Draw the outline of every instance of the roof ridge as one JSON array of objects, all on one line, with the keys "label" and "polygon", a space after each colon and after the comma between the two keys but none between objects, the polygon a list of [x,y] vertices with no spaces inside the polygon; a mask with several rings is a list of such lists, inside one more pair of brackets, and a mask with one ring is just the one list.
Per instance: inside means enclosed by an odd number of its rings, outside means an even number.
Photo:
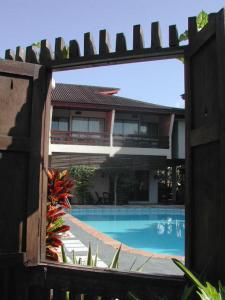
[{"label": "roof ridge", "polygon": [[64,83],[58,82],[57,81],[56,86],[59,85],[65,85],[69,86],[82,87],[94,88],[103,89],[103,90],[106,89],[116,90],[120,90],[120,88],[112,87],[99,86],[91,85],[76,84],[68,83]]}]

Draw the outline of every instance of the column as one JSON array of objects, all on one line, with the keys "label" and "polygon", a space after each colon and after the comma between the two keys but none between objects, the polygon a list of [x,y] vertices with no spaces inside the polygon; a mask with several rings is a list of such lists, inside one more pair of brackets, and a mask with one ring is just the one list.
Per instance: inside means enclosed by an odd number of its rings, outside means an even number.
[{"label": "column", "polygon": [[155,178],[155,170],[150,170],[149,173],[149,203],[152,204],[157,204],[158,202],[158,179]]}]

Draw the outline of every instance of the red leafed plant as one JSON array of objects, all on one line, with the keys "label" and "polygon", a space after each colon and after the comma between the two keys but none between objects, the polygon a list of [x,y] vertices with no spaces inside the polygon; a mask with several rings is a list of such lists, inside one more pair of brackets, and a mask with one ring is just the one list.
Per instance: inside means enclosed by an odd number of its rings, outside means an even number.
[{"label": "red leafed plant", "polygon": [[70,192],[74,185],[74,180],[69,179],[67,170],[62,172],[50,170],[48,172],[48,192],[47,207],[46,242],[46,258],[51,260],[58,261],[59,259],[59,255],[56,248],[62,246],[61,235],[64,232],[69,231],[70,227],[64,224],[62,217],[65,213],[62,208],[70,208],[70,203],[68,199],[74,196]]}]

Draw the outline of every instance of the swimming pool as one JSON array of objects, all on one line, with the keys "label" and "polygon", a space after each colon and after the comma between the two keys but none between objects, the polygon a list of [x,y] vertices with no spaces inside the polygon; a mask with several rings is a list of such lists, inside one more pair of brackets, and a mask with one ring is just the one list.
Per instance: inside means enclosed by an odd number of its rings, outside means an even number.
[{"label": "swimming pool", "polygon": [[80,208],[78,209],[73,209],[70,213],[75,217],[92,227],[116,240],[117,240],[130,247],[154,253],[167,255],[184,256],[184,236],[185,230],[184,209],[144,208],[96,208],[92,209],[84,208],[85,209]]}]

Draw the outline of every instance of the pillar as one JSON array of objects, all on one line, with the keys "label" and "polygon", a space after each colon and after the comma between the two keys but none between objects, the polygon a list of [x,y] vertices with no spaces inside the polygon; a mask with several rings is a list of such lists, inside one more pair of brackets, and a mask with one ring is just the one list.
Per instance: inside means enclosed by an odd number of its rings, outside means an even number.
[{"label": "pillar", "polygon": [[155,178],[155,170],[150,170],[149,173],[149,203],[152,204],[157,204],[158,202],[158,179]]}]

